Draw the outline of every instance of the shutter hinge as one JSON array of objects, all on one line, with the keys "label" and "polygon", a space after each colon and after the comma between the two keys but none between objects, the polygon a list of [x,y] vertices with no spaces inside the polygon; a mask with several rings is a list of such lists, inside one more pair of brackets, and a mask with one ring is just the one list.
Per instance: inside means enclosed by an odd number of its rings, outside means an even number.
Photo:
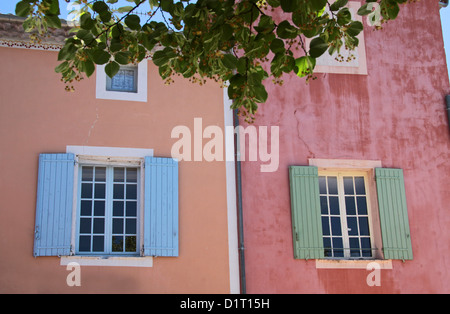
[{"label": "shutter hinge", "polygon": [[40,239],[39,234],[39,226],[36,226],[35,229],[35,233],[34,231],[35,235],[35,239],[38,240]]}]

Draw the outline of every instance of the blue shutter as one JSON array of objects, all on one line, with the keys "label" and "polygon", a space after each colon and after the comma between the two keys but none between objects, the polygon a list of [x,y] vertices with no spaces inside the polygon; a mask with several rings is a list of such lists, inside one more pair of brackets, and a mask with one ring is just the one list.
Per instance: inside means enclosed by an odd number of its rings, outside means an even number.
[{"label": "blue shutter", "polygon": [[74,177],[74,170],[75,156],[72,154],[41,154],[39,158],[38,184],[37,191],[36,218],[34,249],[34,256],[66,256],[71,254],[71,237]]},{"label": "blue shutter", "polygon": [[145,157],[145,199],[144,204],[145,208],[144,219],[144,256],[178,256],[179,252],[178,245],[179,226],[178,225],[178,161],[170,158]]}]

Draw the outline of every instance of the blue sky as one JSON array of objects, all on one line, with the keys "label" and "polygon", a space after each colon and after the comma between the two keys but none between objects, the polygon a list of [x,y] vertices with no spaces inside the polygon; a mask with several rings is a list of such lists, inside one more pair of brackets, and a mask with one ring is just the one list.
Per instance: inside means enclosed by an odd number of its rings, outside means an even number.
[{"label": "blue sky", "polygon": [[[440,10],[442,24],[444,36],[444,41],[447,57],[447,64],[450,71],[450,6]],[[0,13],[6,14],[10,13],[14,13],[15,9],[15,5],[19,0],[0,0]],[[61,12],[64,18],[67,16],[67,4],[64,0],[60,0],[61,6]],[[120,0],[118,4],[123,3],[127,4],[126,0]]]}]

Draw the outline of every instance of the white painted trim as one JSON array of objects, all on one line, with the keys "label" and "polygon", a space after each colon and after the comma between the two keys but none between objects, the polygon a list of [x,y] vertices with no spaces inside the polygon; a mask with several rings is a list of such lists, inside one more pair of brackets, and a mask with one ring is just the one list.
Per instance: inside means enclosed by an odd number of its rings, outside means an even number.
[{"label": "white painted trim", "polygon": [[92,156],[107,157],[123,157],[136,158],[153,157],[154,149],[130,148],[108,147],[81,146],[72,146],[68,145],[70,146],[66,146],[66,153],[72,153],[76,155]]},{"label": "white painted trim", "polygon": [[62,256],[60,262],[60,266],[66,266],[70,263],[76,263],[82,266],[93,266],[126,267],[153,267],[153,257],[95,257],[73,256]]},{"label": "white painted trim", "polygon": [[389,270],[393,268],[392,264],[392,260],[326,260],[320,259],[316,261],[316,269],[366,269],[372,263],[377,263],[380,268],[379,269]]},{"label": "white painted trim", "polygon": [[106,74],[104,70],[105,65],[101,65],[97,66],[96,73],[96,98],[98,99],[117,100],[128,101],[147,102],[148,94],[148,83],[147,85],[148,77],[148,64],[147,59],[143,59],[138,65],[138,72],[137,93],[128,92],[106,91]]},{"label": "white painted trim", "polygon": [[[228,222],[228,235],[229,257],[230,294],[239,294],[240,292],[239,260],[238,243],[237,209],[236,183],[235,166],[234,158],[230,159],[227,158],[225,163],[226,169],[227,214]],[[228,93],[226,88],[224,88],[223,98],[224,102],[224,119],[225,129],[229,126],[234,127],[233,116],[233,111],[231,108],[232,102],[228,97]],[[225,131],[225,146],[226,156],[234,156],[234,132],[230,134]]]}]

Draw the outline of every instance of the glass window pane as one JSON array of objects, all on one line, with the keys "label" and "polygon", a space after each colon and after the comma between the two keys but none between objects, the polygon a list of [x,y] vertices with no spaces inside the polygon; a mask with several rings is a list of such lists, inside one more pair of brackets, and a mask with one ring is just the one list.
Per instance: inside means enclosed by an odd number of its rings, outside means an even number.
[{"label": "glass window pane", "polygon": [[125,233],[128,234],[136,234],[137,226],[137,220],[135,219],[126,219],[126,228]]},{"label": "glass window pane", "polygon": [[325,215],[328,214],[328,204],[327,197],[325,196],[320,196],[321,210],[321,214]]},{"label": "glass window pane", "polygon": [[85,233],[90,234],[92,230],[91,227],[91,218],[81,218],[80,221],[80,233]]},{"label": "glass window pane", "polygon": [[112,251],[115,252],[123,252],[123,236],[113,236],[112,239]]},{"label": "glass window pane", "polygon": [[126,204],[126,216],[129,217],[137,217],[137,202],[135,201],[127,201]]},{"label": "glass window pane", "polygon": [[113,216],[124,216],[124,202],[122,201],[114,201],[113,204]]},{"label": "glass window pane", "polygon": [[359,238],[351,238],[349,239],[350,247],[350,256],[353,257],[360,257],[360,255]]},{"label": "glass window pane", "polygon": [[113,234],[123,234],[124,232],[123,223],[124,225],[124,219],[122,219],[114,218],[113,221],[113,231],[112,229]]},{"label": "glass window pane", "polygon": [[103,252],[104,250],[104,236],[94,236],[93,239],[93,247],[92,251],[95,252]]},{"label": "glass window pane", "polygon": [[322,217],[322,231],[324,236],[326,236],[330,235],[330,233],[329,218],[327,217]]},{"label": "glass window pane", "polygon": [[88,200],[82,200],[81,203],[81,216],[91,216],[92,214],[92,201]]},{"label": "glass window pane", "polygon": [[128,170],[127,168],[127,174],[126,179],[127,177],[127,182],[137,182],[137,169],[133,168],[129,168]]},{"label": "glass window pane", "polygon": [[129,199],[137,199],[137,185],[133,184],[131,185],[127,184],[129,185],[126,185],[126,198]]},{"label": "glass window pane", "polygon": [[91,236],[80,236],[79,241],[79,251],[82,252],[90,252],[91,250]]},{"label": "glass window pane", "polygon": [[342,238],[332,238],[333,248],[333,253],[334,257],[344,257],[343,243]]},{"label": "glass window pane", "polygon": [[325,257],[332,257],[332,253],[331,238],[325,237],[324,236],[323,241]]},{"label": "glass window pane", "polygon": [[368,214],[367,210],[367,206],[366,197],[364,196],[365,197],[358,196],[357,199],[358,214],[361,215],[366,215]]},{"label": "glass window pane", "polygon": [[113,195],[114,199],[123,199],[124,197],[124,185],[122,184],[114,184]]},{"label": "glass window pane", "polygon": [[336,236],[340,236],[342,235],[341,224],[340,217],[331,217],[331,225],[332,235]]},{"label": "glass window pane", "polygon": [[94,216],[105,216],[105,201],[95,201],[94,204]]},{"label": "glass window pane", "polygon": [[94,220],[93,233],[96,234],[104,234],[105,230],[104,224],[105,226],[104,220],[105,222],[104,218],[95,218]]},{"label": "glass window pane", "polygon": [[338,197],[332,196],[329,197],[330,214],[333,215],[340,215],[339,205],[339,201]]},{"label": "glass window pane", "polygon": [[353,195],[354,193],[353,181],[353,177],[345,177],[343,178],[344,186],[344,193],[347,195]]},{"label": "glass window pane", "polygon": [[95,188],[94,197],[97,198],[105,198],[106,188],[106,184],[95,184]]},{"label": "glass window pane", "polygon": [[331,194],[336,195],[338,194],[337,181],[337,177],[328,177],[328,193]]},{"label": "glass window pane", "polygon": [[93,181],[93,167],[82,167],[82,181]]},{"label": "glass window pane", "polygon": [[356,194],[361,195],[365,195],[366,193],[365,188],[364,177],[355,177],[355,186]]},{"label": "glass window pane", "polygon": [[136,242],[136,236],[126,236],[125,239],[125,251],[128,252],[136,252],[137,245]]},{"label": "glass window pane", "polygon": [[126,170],[123,168],[114,168],[114,182],[124,182],[125,176],[124,171]]},{"label": "glass window pane", "polygon": [[362,253],[363,257],[372,257],[371,242],[369,237],[364,237],[362,238],[361,239],[361,243]]},{"label": "glass window pane", "polygon": [[348,234],[351,236],[357,236],[359,235],[358,230],[357,220],[356,217],[347,217]]},{"label": "glass window pane", "polygon": [[82,183],[81,186],[81,198],[92,198],[92,186],[94,186],[90,183]]},{"label": "glass window pane", "polygon": [[106,180],[106,168],[100,167],[96,167],[95,170],[95,181],[100,182],[105,182]]},{"label": "glass window pane", "polygon": [[111,80],[110,86],[106,86],[108,91],[133,92],[137,92],[135,79],[137,70],[137,68],[121,68],[119,71]]},{"label": "glass window pane", "polygon": [[346,211],[347,215],[356,215],[356,211],[355,200],[353,196],[347,197],[349,196],[345,197]]},{"label": "glass window pane", "polygon": [[369,236],[369,229],[368,218],[366,217],[359,217],[359,223],[360,235],[363,236]]},{"label": "glass window pane", "polygon": [[322,176],[320,176],[319,179],[319,190],[320,194],[327,194],[326,185],[326,177]]}]

